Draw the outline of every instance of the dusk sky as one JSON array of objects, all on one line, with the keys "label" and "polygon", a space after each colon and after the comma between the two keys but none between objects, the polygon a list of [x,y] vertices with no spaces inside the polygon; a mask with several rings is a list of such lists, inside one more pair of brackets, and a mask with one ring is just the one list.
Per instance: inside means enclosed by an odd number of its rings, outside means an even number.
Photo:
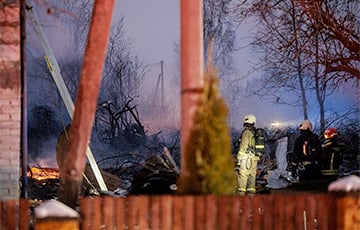
[{"label": "dusk sky", "polygon": [[[159,61],[164,61],[164,67],[165,95],[168,100],[171,100],[174,106],[180,106],[179,84],[174,84],[174,79],[179,76],[177,64],[177,55],[175,51],[175,43],[179,44],[180,32],[180,0],[115,0],[114,20],[124,16],[125,30],[126,36],[132,40],[132,47],[136,55],[149,67],[148,72],[145,77],[147,84],[145,84],[147,90],[155,91],[157,81],[160,71]],[[302,118],[301,107],[292,107],[274,104],[274,100],[265,100],[254,97],[246,98],[239,92],[238,100],[229,105],[231,111],[230,118],[230,125],[235,128],[242,128],[242,117],[249,113],[255,114],[258,118],[258,126],[265,126],[269,127],[272,122],[284,122],[292,124],[296,124],[300,122]],[[353,89],[339,92],[340,94],[325,103],[328,111],[345,110],[352,106],[359,106],[359,90],[354,88]],[[253,67],[253,63],[257,61],[253,51],[249,46],[248,48],[239,50],[235,57],[236,62],[236,66],[239,71],[239,76],[245,75]],[[66,29],[60,25],[59,18],[51,14],[47,16],[46,22],[51,21],[51,24],[45,24],[44,28],[50,40],[54,41],[58,40],[58,34],[66,34]],[[237,41],[240,46],[247,46],[250,42],[249,35],[249,31],[253,29],[250,23],[239,28],[237,35]],[[315,98],[308,98],[311,106],[309,110],[310,119],[315,120],[319,119],[318,112],[318,108],[314,106]],[[67,45],[60,41],[52,43],[55,54],[66,49]],[[40,48],[34,44],[29,47],[39,53],[42,52]],[[179,120],[179,111],[173,118],[175,120]],[[238,84],[245,85],[247,81],[239,81]],[[252,80],[258,76],[254,75],[246,80]],[[29,34],[29,38],[34,34],[30,29]]]},{"label": "dusk sky", "polygon": [[[139,0],[132,1],[128,0],[117,0],[114,13],[114,17],[125,16],[125,26],[127,35],[133,39],[133,46],[140,57],[144,59],[145,63],[154,63],[163,60],[167,68],[170,79],[176,72],[176,56],[174,50],[174,43],[179,41],[180,31],[180,2],[177,0]],[[237,128],[241,128],[242,122],[241,120],[242,116],[248,113],[253,113],[258,116],[259,126],[269,126],[271,122],[279,121],[293,124],[299,122],[302,118],[301,108],[278,105],[276,105],[271,102],[254,98],[239,100],[239,105],[234,105],[236,117],[231,120],[231,125]],[[355,89],[345,92],[340,92],[339,96],[328,101],[326,104],[329,110],[338,110],[347,109],[359,102],[359,93]],[[237,62],[237,66],[240,71],[240,75],[244,75],[251,69],[254,59],[251,48],[240,50],[236,57]],[[237,38],[241,45],[245,46],[249,44],[249,31],[252,25],[245,25],[238,30]],[[318,111],[317,107],[312,107],[309,114],[311,119],[318,119],[317,115]],[[315,99],[309,98],[309,103],[314,105]],[[154,82],[157,76],[155,71],[154,76],[148,75],[149,78],[154,77]],[[248,103],[252,104],[252,108],[246,108]],[[239,84],[244,84],[247,82],[239,82]],[[169,87],[175,87],[170,85]]]}]

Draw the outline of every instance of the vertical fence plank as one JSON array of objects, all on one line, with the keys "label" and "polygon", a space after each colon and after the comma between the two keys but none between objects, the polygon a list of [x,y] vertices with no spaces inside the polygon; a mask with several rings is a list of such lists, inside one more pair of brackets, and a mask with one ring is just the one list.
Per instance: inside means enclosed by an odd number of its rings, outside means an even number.
[{"label": "vertical fence plank", "polygon": [[266,196],[263,201],[264,207],[264,219],[263,223],[266,229],[270,230],[275,228],[274,227],[273,225],[274,223],[274,216],[273,212],[274,208],[274,195],[266,195]]},{"label": "vertical fence plank", "polygon": [[287,205],[283,202],[285,202],[284,197],[287,195],[274,195],[273,210],[274,221],[273,222],[273,228],[276,229],[281,230],[286,229],[285,216],[285,209],[284,205]]},{"label": "vertical fence plank", "polygon": [[[324,198],[323,203],[327,205],[325,209],[327,210],[327,214],[321,215],[321,213],[319,214],[320,224],[320,229],[323,229],[334,230],[337,228],[336,223],[336,214],[337,210],[336,203],[336,199],[334,196],[330,195],[324,195]],[[320,205],[319,203],[320,207],[322,207],[321,203]]]},{"label": "vertical fence plank", "polygon": [[217,202],[217,197],[213,195],[207,195],[205,198],[206,219],[206,228],[207,230],[211,230],[216,229],[217,223]]},{"label": "vertical fence plank", "polygon": [[217,200],[217,204],[219,212],[218,213],[218,229],[221,230],[226,230],[230,228],[231,216],[234,213],[231,213],[231,202],[233,198],[232,196],[219,196]]},{"label": "vertical fence plank", "polygon": [[79,203],[81,214],[80,229],[82,230],[86,230],[91,229],[91,219],[92,215],[91,208],[91,202],[90,198],[81,198],[79,201]]},{"label": "vertical fence plank", "polygon": [[184,229],[189,230],[196,230],[195,227],[195,214],[194,209],[195,211],[195,205],[194,196],[188,195],[189,196],[184,196],[185,202],[184,200],[185,205],[184,216]]},{"label": "vertical fence plank", "polygon": [[245,196],[240,196],[239,199],[240,203],[239,212],[238,210],[239,220],[239,224],[241,229],[245,229],[247,227],[245,219],[245,211],[244,202]]},{"label": "vertical fence plank", "polygon": [[296,226],[296,229],[305,229],[307,225],[306,225],[304,217],[305,214],[306,216],[305,203],[305,196],[302,194],[298,194],[295,199],[296,207],[296,212],[295,216],[296,216],[295,222]]},{"label": "vertical fence plank", "polygon": [[16,200],[7,200],[7,201],[3,203],[3,218],[4,218],[3,222],[6,230],[13,230],[17,229],[17,218],[18,220],[16,209],[17,203],[16,205]]},{"label": "vertical fence plank", "polygon": [[185,220],[184,207],[185,207],[184,202],[184,196],[174,196],[173,198],[174,202],[173,215],[173,230],[180,230],[185,229],[183,223],[184,225]]},{"label": "vertical fence plank", "polygon": [[[323,202],[323,195],[321,194],[317,194],[312,198],[315,198],[311,201],[313,201],[310,207],[313,211],[314,216],[313,217],[312,221],[314,228],[312,229],[319,229],[320,223],[320,216],[325,214],[323,210],[326,209],[327,204]],[[320,204],[322,204],[322,207],[320,207]],[[329,209],[328,211],[330,211]]]},{"label": "vertical fence plank", "polygon": [[[306,218],[306,229],[316,229],[314,225],[315,215],[316,211],[315,210],[316,205],[315,202],[315,194],[312,195],[304,196],[305,200],[305,209],[306,213],[304,213],[304,218]],[[305,223],[305,220],[304,221]]]},{"label": "vertical fence plank", "polygon": [[285,195],[283,201],[284,202],[283,205],[285,211],[285,215],[286,219],[285,218],[284,224],[286,229],[297,229],[296,226],[296,196],[292,195]]},{"label": "vertical fence plank", "polygon": [[148,213],[149,207],[148,208],[149,202],[149,196],[142,195],[138,197],[138,204],[137,202],[138,208],[138,220],[139,228],[137,229],[143,230],[148,229],[149,215],[149,211]]},{"label": "vertical fence plank", "polygon": [[252,202],[253,196],[246,196],[239,199],[241,200],[240,215],[240,223],[241,229],[245,229],[253,225],[253,212],[254,212],[253,208],[253,204]]},{"label": "vertical fence plank", "polygon": [[264,215],[264,211],[263,198],[266,196],[260,195],[256,195],[253,200],[254,213],[253,214],[253,221],[254,225],[253,226],[253,230],[259,230],[266,229],[266,228],[263,224]]},{"label": "vertical fence plank", "polygon": [[205,224],[205,220],[206,220],[205,216],[206,211],[205,202],[206,204],[205,197],[200,195],[199,196],[195,196],[195,229],[198,230],[204,230],[206,229]]},{"label": "vertical fence plank", "polygon": [[116,213],[116,219],[115,217],[116,222],[115,224],[117,230],[127,229],[128,227],[126,224],[125,220],[127,219],[128,207],[127,209],[126,203],[127,199],[125,198],[117,198],[116,201],[116,209],[115,207]]},{"label": "vertical fence plank", "polygon": [[151,213],[150,217],[151,221],[150,225],[150,229],[154,230],[161,229],[160,222],[161,222],[160,219],[162,215],[161,213],[160,215],[161,196],[159,195],[152,195],[150,201],[150,213]]},{"label": "vertical fence plank", "polygon": [[105,196],[103,199],[102,206],[102,212],[104,228],[106,230],[113,230],[114,228],[114,204],[115,200],[113,197],[109,196]]},{"label": "vertical fence plank", "polygon": [[101,211],[102,205],[101,197],[94,197],[92,201],[92,207],[93,211],[92,212],[93,214],[91,218],[92,220],[92,229],[99,229],[103,227],[102,219],[102,215]]},{"label": "vertical fence plank", "polygon": [[135,195],[133,195],[128,197],[128,229],[131,230],[135,230],[135,226],[138,224],[137,221],[138,212],[137,207],[137,203],[136,205],[137,199],[138,197]]},{"label": "vertical fence plank", "polygon": [[29,227],[30,219],[30,206],[29,202],[25,199],[20,199],[19,217],[19,229],[22,230],[28,230],[30,226]]},{"label": "vertical fence plank", "polygon": [[172,216],[173,218],[173,199],[171,195],[163,195],[161,201],[161,206],[162,214],[161,223],[162,229],[172,229],[173,221]]},{"label": "vertical fence plank", "polygon": [[231,222],[230,227],[231,230],[238,230],[239,228],[240,210],[241,200],[239,196],[232,196],[231,208],[231,212],[234,214],[229,218],[231,218]]}]

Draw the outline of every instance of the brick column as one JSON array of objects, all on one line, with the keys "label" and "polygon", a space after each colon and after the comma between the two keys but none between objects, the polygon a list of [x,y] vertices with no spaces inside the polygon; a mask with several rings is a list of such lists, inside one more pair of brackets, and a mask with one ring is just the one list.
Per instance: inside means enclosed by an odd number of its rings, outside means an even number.
[{"label": "brick column", "polygon": [[6,0],[0,2],[0,199],[14,199],[19,197],[19,182],[20,148],[21,109],[20,84],[20,71],[21,67],[20,54],[20,0]]}]

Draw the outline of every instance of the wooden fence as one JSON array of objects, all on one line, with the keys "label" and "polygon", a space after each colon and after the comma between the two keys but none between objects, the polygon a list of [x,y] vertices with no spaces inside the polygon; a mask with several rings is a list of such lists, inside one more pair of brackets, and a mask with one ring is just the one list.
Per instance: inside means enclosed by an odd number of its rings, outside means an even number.
[{"label": "wooden fence", "polygon": [[19,199],[21,200],[8,200],[0,201],[0,229],[3,230],[14,230],[18,229],[23,230],[28,230],[30,225],[30,205],[28,201],[23,199]]},{"label": "wooden fence", "polygon": [[[143,195],[118,198],[108,196],[102,197],[88,197],[80,199],[80,208],[79,229],[84,230],[92,229],[141,230],[153,229],[170,230],[221,230],[244,229],[333,229],[355,229],[360,226],[360,199],[359,194],[343,196],[342,197],[328,194],[270,194],[272,195],[238,196],[226,196],[204,195],[195,196],[187,195],[157,195],[147,196]],[[33,229],[28,200],[20,200],[20,202],[12,201],[1,201],[1,229]]]},{"label": "wooden fence", "polygon": [[262,195],[239,197],[241,196],[171,196],[167,195],[163,196],[131,196],[125,199],[123,198],[114,199],[109,197],[102,198],[88,198],[82,199],[80,205],[82,216],[81,229],[116,229],[126,229],[133,230],[137,229],[192,230],[203,230],[248,229],[336,229],[336,204],[334,197],[326,195],[282,195]]}]

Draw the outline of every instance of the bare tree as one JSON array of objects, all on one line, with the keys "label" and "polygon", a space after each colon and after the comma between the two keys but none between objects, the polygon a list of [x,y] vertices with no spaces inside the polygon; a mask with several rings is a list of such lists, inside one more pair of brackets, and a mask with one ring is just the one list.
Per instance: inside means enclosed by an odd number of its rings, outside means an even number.
[{"label": "bare tree", "polygon": [[323,0],[293,0],[301,6],[305,14],[309,17],[322,33],[327,35],[332,41],[330,45],[332,46],[331,53],[329,52],[327,56],[321,57],[321,64],[325,66],[325,73],[339,72],[344,74],[336,76],[344,80],[354,78],[360,79],[360,19],[359,2],[356,0],[337,1]]},{"label": "bare tree", "polygon": [[[309,60],[309,56],[302,48],[308,46],[310,39],[306,31],[300,29],[308,26],[303,17],[303,14],[297,10],[291,1],[283,1],[271,5],[266,2],[259,2],[254,9],[260,21],[257,32],[255,41],[253,44],[256,49],[261,55],[259,59],[262,67],[265,73],[261,79],[259,85],[257,82],[254,93],[262,97],[268,96],[275,97],[275,102],[285,104],[296,106],[302,106],[304,120],[308,118],[308,104],[306,91],[310,84],[310,79],[306,73],[306,67]],[[285,94],[289,96],[286,97],[282,96]]]},{"label": "bare tree", "polygon": [[[325,106],[326,97],[334,92],[341,86],[341,82],[358,78],[359,64],[359,31],[353,19],[358,12],[354,10],[356,7],[352,0],[344,4],[338,1],[306,1],[282,0],[277,2],[269,1],[244,1],[238,6],[237,10],[240,18],[254,16],[260,19],[260,28],[255,45],[264,55],[260,60],[264,66],[265,74],[257,92],[261,96],[274,96],[277,103],[298,104],[293,102],[286,101],[280,94],[285,92],[300,95],[304,119],[308,118],[307,111],[307,94],[314,92],[319,108],[321,131],[325,126]],[[339,35],[342,30],[346,30],[344,34]],[[344,41],[344,36],[351,41]],[[338,25],[336,29],[334,25]]]},{"label": "bare tree", "polygon": [[[235,42],[236,34],[236,29],[234,25],[235,23],[232,18],[230,13],[231,9],[231,1],[225,0],[203,0],[203,14],[204,46],[204,50],[208,50],[209,45],[211,40],[213,40],[213,55],[214,63],[218,70],[221,76],[228,76],[236,73],[236,69],[234,66],[233,54],[237,51]],[[204,61],[207,62],[208,58],[205,51],[205,56]]]},{"label": "bare tree", "polygon": [[145,133],[144,128],[140,121],[140,117],[137,110],[138,99],[140,94],[139,89],[144,77],[145,71],[143,63],[139,61],[138,57],[132,53],[130,39],[126,37],[126,34],[123,27],[123,17],[114,24],[111,32],[109,42],[105,66],[104,75],[95,122],[96,132],[100,140],[106,143],[110,143],[114,145],[125,135],[128,128],[135,125],[138,133],[142,137]]}]

